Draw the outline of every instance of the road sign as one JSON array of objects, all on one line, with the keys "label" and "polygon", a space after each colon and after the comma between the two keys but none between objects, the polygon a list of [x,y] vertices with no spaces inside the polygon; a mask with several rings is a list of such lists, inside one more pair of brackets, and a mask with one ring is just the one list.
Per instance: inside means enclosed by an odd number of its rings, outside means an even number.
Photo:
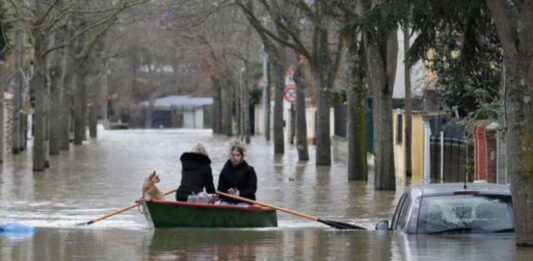
[{"label": "road sign", "polygon": [[284,99],[288,102],[292,104],[294,104],[296,101],[296,85],[292,84],[291,85],[287,85],[285,89],[284,90]]}]

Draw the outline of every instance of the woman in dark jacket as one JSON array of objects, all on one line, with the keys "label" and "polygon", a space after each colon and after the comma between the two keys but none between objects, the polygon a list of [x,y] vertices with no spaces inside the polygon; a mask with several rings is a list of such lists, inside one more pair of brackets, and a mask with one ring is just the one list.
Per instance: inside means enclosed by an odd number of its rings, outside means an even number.
[{"label": "woman in dark jacket", "polygon": [[208,156],[206,149],[200,144],[195,144],[190,152],[186,152],[181,155],[180,160],[182,164],[182,176],[180,185],[176,193],[176,201],[187,201],[187,197],[193,193],[198,194],[205,188],[206,192],[210,194],[215,193],[215,188],[214,188],[212,172],[210,165],[211,161]]},{"label": "woman in dark jacket", "polygon": [[[255,171],[253,167],[247,164],[248,163],[244,160],[245,148],[241,143],[235,141],[230,144],[230,159],[227,161],[222,170],[219,177],[218,190],[219,191],[254,200],[256,199],[255,194],[257,187],[257,179]],[[240,204],[245,202],[243,202],[227,198],[223,198],[221,203]]]}]

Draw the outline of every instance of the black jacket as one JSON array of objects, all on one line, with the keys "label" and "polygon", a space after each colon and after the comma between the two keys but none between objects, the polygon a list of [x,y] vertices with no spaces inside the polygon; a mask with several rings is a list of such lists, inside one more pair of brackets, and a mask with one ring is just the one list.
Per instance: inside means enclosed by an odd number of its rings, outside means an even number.
[{"label": "black jacket", "polygon": [[188,196],[193,192],[196,193],[202,192],[205,187],[207,193],[215,193],[215,188],[214,188],[212,172],[210,165],[211,161],[207,156],[197,153],[187,152],[182,154],[180,158],[182,165],[182,176],[180,185],[176,193],[176,200],[181,201],[186,201]]},{"label": "black jacket", "polygon": [[[244,160],[239,166],[233,167],[229,159],[224,166],[220,174],[219,178],[218,189],[219,191],[227,193],[230,188],[238,189],[241,197],[243,197],[254,200],[256,199],[255,194],[257,187],[257,179],[256,174],[254,168],[247,164]],[[235,202],[240,202],[226,198],[225,197],[224,201]]]}]

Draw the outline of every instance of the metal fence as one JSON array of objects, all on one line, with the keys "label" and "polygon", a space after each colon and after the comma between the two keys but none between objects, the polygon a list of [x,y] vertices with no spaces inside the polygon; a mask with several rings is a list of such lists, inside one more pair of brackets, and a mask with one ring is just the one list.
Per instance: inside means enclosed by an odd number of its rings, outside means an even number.
[{"label": "metal fence", "polygon": [[473,169],[473,145],[467,143],[465,139],[448,138],[444,138],[441,140],[440,136],[435,135],[430,138],[430,175],[432,183],[449,182],[464,182],[467,175],[469,181],[472,181]]}]

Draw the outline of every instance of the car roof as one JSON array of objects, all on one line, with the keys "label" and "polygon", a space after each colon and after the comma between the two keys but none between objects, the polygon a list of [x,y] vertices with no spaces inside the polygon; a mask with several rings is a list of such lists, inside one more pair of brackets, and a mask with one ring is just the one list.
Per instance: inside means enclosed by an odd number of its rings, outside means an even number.
[{"label": "car roof", "polygon": [[454,192],[469,191],[473,191],[478,192],[481,194],[490,194],[507,195],[511,195],[510,189],[511,188],[507,185],[488,183],[466,183],[466,189],[464,188],[465,184],[463,183],[442,183],[440,184],[431,184],[414,187],[411,188],[411,193],[417,194],[423,196],[427,196],[443,194],[453,194]]}]

